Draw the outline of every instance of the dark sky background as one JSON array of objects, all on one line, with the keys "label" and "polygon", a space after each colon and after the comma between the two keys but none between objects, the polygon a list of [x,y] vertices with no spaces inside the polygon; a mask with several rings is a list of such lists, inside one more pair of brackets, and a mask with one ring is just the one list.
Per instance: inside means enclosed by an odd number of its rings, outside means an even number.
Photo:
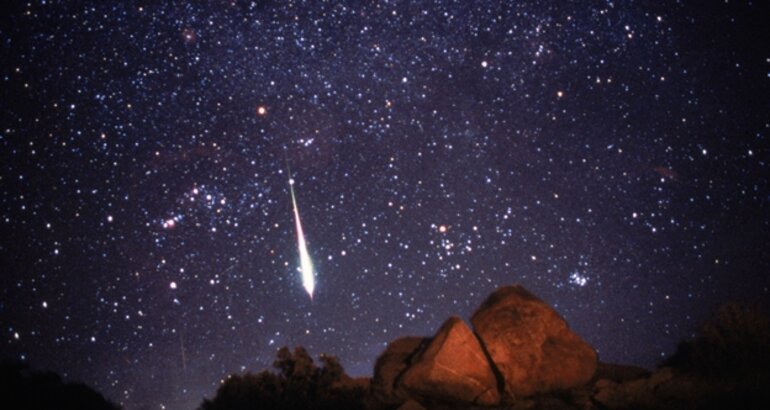
[{"label": "dark sky background", "polygon": [[[333,353],[353,375],[371,375],[374,360],[388,342],[402,335],[430,335],[453,313],[465,318],[498,286],[519,282],[555,307],[604,360],[653,367],[724,301],[767,301],[770,283],[770,195],[768,175],[770,120],[770,39],[768,2],[500,1],[238,2],[234,1],[164,2],[50,1],[4,2],[0,25],[0,354],[90,384],[129,409],[193,409],[227,374],[269,367],[279,346],[304,345],[312,354]],[[302,287],[286,162],[290,162],[298,204],[318,279],[312,303]]]}]

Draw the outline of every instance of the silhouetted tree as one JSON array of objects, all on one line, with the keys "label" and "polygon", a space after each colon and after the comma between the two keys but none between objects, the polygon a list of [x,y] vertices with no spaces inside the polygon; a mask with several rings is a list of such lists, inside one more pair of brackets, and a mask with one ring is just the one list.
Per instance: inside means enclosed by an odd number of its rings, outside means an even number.
[{"label": "silhouetted tree", "polygon": [[318,384],[323,387],[330,387],[335,383],[341,381],[345,376],[344,369],[335,356],[327,355],[321,355],[320,360],[323,365],[320,371]]},{"label": "silhouetted tree", "polygon": [[204,402],[202,409],[219,409],[242,410],[262,408],[278,408],[283,391],[282,381],[279,376],[269,372],[264,371],[256,375],[251,374],[239,375],[233,375],[224,383],[219,388],[215,402]]},{"label": "silhouetted tree", "polygon": [[320,359],[322,367],[317,367],[305,349],[301,347],[295,348],[293,353],[286,347],[282,347],[277,353],[273,366],[279,373],[264,371],[256,375],[248,374],[241,376],[236,375],[231,377],[219,388],[215,397],[211,400],[204,400],[200,410],[214,410],[279,409],[283,410],[304,409],[334,409],[345,410],[362,409],[366,388],[356,384],[346,375],[336,356],[322,355]]},{"label": "silhouetted tree", "polygon": [[120,407],[110,402],[99,393],[84,384],[76,383],[65,383],[58,374],[50,372],[32,372],[26,364],[18,362],[4,361],[0,363],[0,395],[4,404],[0,405],[4,408],[51,410],[56,409],[66,410],[74,409],[113,410],[121,409]]}]

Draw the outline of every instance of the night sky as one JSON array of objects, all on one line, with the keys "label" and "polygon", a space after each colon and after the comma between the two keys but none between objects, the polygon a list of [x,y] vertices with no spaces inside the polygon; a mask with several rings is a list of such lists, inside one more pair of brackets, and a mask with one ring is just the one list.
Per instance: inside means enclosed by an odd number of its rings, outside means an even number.
[{"label": "night sky", "polygon": [[[558,310],[604,360],[653,367],[724,301],[761,302],[770,294],[770,154],[770,35],[767,2],[493,1],[242,2],[236,1],[163,2],[49,1],[3,3],[0,19],[0,355],[89,384],[129,409],[194,409],[229,374],[269,367],[279,346],[304,345],[312,355],[335,354],[351,375],[371,375],[374,360],[390,340],[406,335],[430,335],[453,313],[465,318],[498,286],[519,282]],[[289,168],[317,282],[313,301],[302,287],[289,181]]]}]

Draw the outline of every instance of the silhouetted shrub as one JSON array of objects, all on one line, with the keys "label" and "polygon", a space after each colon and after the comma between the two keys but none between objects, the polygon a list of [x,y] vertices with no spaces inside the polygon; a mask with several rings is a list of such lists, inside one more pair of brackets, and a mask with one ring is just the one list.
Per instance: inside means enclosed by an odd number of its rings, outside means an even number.
[{"label": "silhouetted shrub", "polygon": [[663,364],[682,371],[697,373],[705,376],[724,377],[749,377],[753,378],[770,374],[770,317],[758,307],[750,307],[733,304],[726,304],[719,308],[715,316],[703,325],[698,336],[694,340],[681,343],[674,354]]},{"label": "silhouetted shrub", "polygon": [[49,372],[32,372],[26,364],[18,362],[4,361],[0,363],[0,396],[5,404],[12,406],[7,408],[50,410],[56,409],[65,410],[73,409],[114,410],[120,409],[120,407],[108,401],[99,393],[84,384],[63,382],[59,375]]},{"label": "silhouetted shrub", "polygon": [[345,410],[362,409],[366,389],[347,376],[336,357],[324,355],[320,358],[323,367],[318,368],[304,348],[298,347],[292,352],[284,346],[277,353],[273,367],[278,370],[278,374],[264,371],[256,375],[248,373],[242,376],[236,375],[232,376],[220,386],[215,397],[211,400],[204,400],[200,410],[214,410],[279,409],[283,410],[306,409],[334,409]]}]

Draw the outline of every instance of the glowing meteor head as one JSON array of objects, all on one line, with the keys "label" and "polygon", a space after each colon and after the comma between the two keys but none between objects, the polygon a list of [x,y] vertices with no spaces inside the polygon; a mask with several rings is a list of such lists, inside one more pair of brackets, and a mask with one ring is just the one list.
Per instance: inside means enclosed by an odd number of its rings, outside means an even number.
[{"label": "glowing meteor head", "polygon": [[309,296],[311,300],[313,299],[314,287],[314,283],[304,284],[305,289]]},{"label": "glowing meteor head", "polygon": [[292,178],[289,179],[289,184],[292,185],[294,185],[295,180]]},{"label": "glowing meteor head", "polygon": [[302,278],[303,286],[312,299],[315,285],[314,270],[313,265],[304,243],[304,237],[300,249],[300,269]]}]

